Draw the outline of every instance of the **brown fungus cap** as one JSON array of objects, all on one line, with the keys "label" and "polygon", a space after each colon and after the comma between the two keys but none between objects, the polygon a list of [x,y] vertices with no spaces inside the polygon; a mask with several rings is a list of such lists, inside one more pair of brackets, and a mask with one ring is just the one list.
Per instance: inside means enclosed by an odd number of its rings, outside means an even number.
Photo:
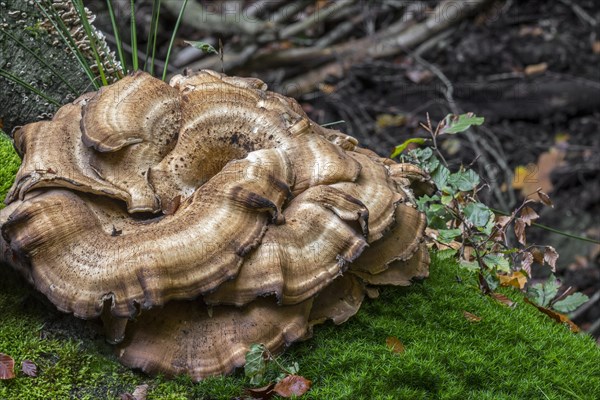
[{"label": "brown fungus cap", "polygon": [[185,374],[197,381],[205,377],[230,373],[234,368],[244,366],[245,356],[251,344],[262,343],[273,353],[279,352],[294,342],[309,337],[311,332],[308,322],[312,299],[290,306],[279,306],[271,299],[259,299],[244,307],[224,306],[207,307],[199,301],[185,302],[171,302],[163,308],[150,310],[128,326],[125,340],[118,348],[118,358],[126,365],[151,374],[163,373],[169,376]]},{"label": "brown fungus cap", "polygon": [[0,257],[19,271],[59,309],[83,318],[103,318],[108,341],[119,344],[119,357],[124,364],[154,374],[186,374],[197,380],[213,375],[227,373],[243,365],[245,353],[252,343],[263,343],[272,351],[281,350],[293,342],[310,336],[312,326],[330,320],[339,325],[357,312],[365,296],[376,297],[376,285],[404,285],[427,276],[429,257],[422,241],[426,218],[415,209],[412,188],[426,193],[430,188],[429,177],[413,165],[399,164],[360,147],[354,138],[311,122],[295,100],[266,90],[264,82],[254,78],[229,77],[211,70],[175,76],[168,84],[140,71],[62,107],[52,120],[26,125],[15,132],[15,143],[24,159],[4,209],[0,213]]}]

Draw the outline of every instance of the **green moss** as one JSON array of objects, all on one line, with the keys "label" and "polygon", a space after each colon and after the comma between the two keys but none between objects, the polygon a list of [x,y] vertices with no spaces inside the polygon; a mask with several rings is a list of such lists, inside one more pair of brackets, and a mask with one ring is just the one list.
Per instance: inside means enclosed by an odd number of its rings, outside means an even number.
[{"label": "green moss", "polygon": [[[316,327],[313,339],[293,346],[282,358],[283,363],[299,362],[301,374],[314,382],[306,398],[325,399],[600,399],[600,350],[591,338],[583,334],[575,335],[523,302],[521,294],[510,290],[503,291],[518,304],[513,310],[479,293],[475,280],[451,262],[433,258],[430,279],[407,288],[384,288],[378,300],[367,300],[358,314],[342,326],[325,325]],[[173,380],[153,378],[128,370],[119,364],[94,323],[81,321],[55,311],[52,305],[35,293],[9,268],[3,265],[0,269],[0,352],[14,356],[18,370],[23,359],[33,360],[39,367],[39,377],[31,378],[19,373],[12,381],[0,381],[0,399],[113,399],[143,383],[151,385],[148,399],[228,399],[241,396],[248,383],[240,370],[234,376],[209,379],[196,384],[183,377]],[[13,179],[19,161],[8,139],[0,133],[0,199],[4,196]],[[403,342],[406,350],[400,354],[391,353],[384,342],[388,336],[395,336]],[[463,309],[483,318],[480,323],[471,323],[464,318]]]},{"label": "green moss", "polygon": [[[364,398],[399,399],[596,399],[600,397],[600,350],[591,338],[583,334],[575,335],[523,302],[520,293],[508,290],[503,291],[519,304],[512,310],[479,293],[474,280],[451,264],[434,259],[430,279],[408,288],[385,288],[378,300],[367,300],[358,315],[342,326],[325,325],[316,328],[313,339],[293,346],[283,357],[283,362],[300,362],[300,373],[314,382],[307,398],[323,399]],[[61,398],[94,399],[113,398],[143,383],[151,385],[149,399],[228,399],[241,395],[248,384],[240,371],[232,377],[210,379],[196,385],[184,377],[171,381],[160,378],[153,379],[121,367],[93,325],[56,312],[10,271],[4,271],[0,286],[0,310],[2,317],[0,328],[0,351],[15,357],[18,366],[23,359],[31,359],[40,367],[38,378],[30,378],[20,374],[12,381],[0,382],[0,399],[36,399]],[[406,350],[400,354],[391,353],[384,344],[387,336],[395,336],[404,343]],[[463,309],[482,317],[480,323],[471,323],[464,318]],[[461,275],[462,283],[456,281],[456,275]]]},{"label": "green moss", "polygon": [[0,209],[4,208],[4,199],[6,194],[14,181],[14,177],[20,165],[20,160],[13,147],[11,140],[0,130]]}]

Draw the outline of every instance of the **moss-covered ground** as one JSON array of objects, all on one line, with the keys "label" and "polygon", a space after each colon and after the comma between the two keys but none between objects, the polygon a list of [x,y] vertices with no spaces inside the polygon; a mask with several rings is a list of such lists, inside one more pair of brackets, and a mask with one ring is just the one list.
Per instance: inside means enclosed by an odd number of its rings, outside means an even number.
[{"label": "moss-covered ground", "polygon": [[11,142],[7,136],[0,130],[0,209],[3,208],[5,196],[12,184],[20,163],[20,159],[14,150]]},{"label": "moss-covered ground", "polygon": [[[518,292],[506,288],[503,292],[518,304],[515,308],[509,308],[480,293],[473,277],[461,270],[452,261],[443,261],[433,257],[430,279],[407,288],[385,288],[378,299],[366,301],[358,314],[343,326],[327,324],[315,328],[313,340],[293,345],[282,358],[283,364],[295,361],[300,364],[300,374],[313,381],[313,388],[304,398],[327,399],[600,399],[600,350],[591,338],[583,334],[573,334],[565,327],[557,324],[526,303]],[[81,321],[57,312],[6,266],[0,266],[0,351],[15,357],[17,369],[23,359],[33,360],[39,367],[39,375],[33,379],[19,372],[14,380],[0,382],[0,399],[113,399],[143,383],[150,384],[148,399],[228,399],[241,396],[248,382],[241,371],[230,377],[209,379],[200,383],[193,383],[185,378],[170,380],[149,377],[120,366],[93,323]],[[0,190],[5,191],[14,173],[15,159],[8,142],[0,138]],[[396,337],[406,346],[403,353],[394,353],[387,348],[385,339],[390,336]],[[464,317],[463,310],[481,317],[481,322],[471,322]]]}]

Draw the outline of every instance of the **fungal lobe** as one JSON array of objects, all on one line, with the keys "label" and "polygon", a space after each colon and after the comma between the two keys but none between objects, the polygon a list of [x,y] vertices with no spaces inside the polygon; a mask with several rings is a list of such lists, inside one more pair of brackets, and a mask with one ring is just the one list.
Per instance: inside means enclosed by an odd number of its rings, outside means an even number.
[{"label": "fungal lobe", "polygon": [[338,325],[357,313],[366,295],[375,299],[378,285],[405,285],[428,276],[429,257],[423,239],[426,217],[415,208],[413,190],[425,194],[431,189],[429,176],[411,164],[399,164],[360,147],[355,138],[313,123],[295,100],[267,90],[265,83],[255,78],[231,77],[207,70],[174,76],[169,84],[140,71],[62,107],[52,120],[26,125],[15,132],[15,145],[24,160],[0,216],[0,257],[21,273],[60,310],[82,318],[102,318],[108,341],[118,345],[118,356],[125,365],[153,374],[188,375],[195,380],[228,373],[244,364],[245,354],[252,343],[262,343],[272,352],[281,351],[294,342],[310,338],[313,326],[331,320]]}]

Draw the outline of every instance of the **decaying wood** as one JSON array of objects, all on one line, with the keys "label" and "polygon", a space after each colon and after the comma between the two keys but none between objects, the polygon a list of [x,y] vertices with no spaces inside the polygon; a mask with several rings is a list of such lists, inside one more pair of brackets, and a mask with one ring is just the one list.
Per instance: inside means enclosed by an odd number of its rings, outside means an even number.
[{"label": "decaying wood", "polygon": [[[70,102],[83,93],[95,89],[75,57],[33,1],[6,0],[0,3],[0,128],[9,134],[15,126],[51,117],[60,105]],[[74,32],[78,29],[79,34],[75,35],[81,46],[85,46],[85,35],[78,20],[72,17],[65,20],[65,25]],[[10,79],[6,75],[12,76],[44,93],[49,99],[42,97]],[[69,1],[54,0],[53,4],[67,7],[73,7]],[[112,55],[105,53],[107,65]],[[92,65],[91,54],[83,52],[89,56],[88,62]]]}]

